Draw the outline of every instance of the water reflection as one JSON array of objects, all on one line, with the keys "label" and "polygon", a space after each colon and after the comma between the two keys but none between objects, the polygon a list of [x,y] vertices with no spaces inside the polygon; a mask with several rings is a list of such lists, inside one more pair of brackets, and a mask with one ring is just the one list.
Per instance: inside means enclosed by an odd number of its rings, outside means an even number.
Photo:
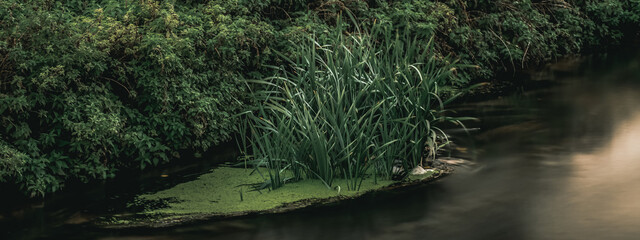
[{"label": "water reflection", "polygon": [[573,169],[567,176],[565,185],[549,197],[539,197],[540,204],[539,210],[532,212],[536,227],[536,235],[542,238],[559,237],[566,239],[587,239],[599,236],[609,239],[633,239],[640,236],[640,187],[640,113],[635,109],[629,109],[633,115],[629,120],[622,121],[615,130],[610,141],[602,146],[598,151],[591,153],[577,153],[568,159]]}]

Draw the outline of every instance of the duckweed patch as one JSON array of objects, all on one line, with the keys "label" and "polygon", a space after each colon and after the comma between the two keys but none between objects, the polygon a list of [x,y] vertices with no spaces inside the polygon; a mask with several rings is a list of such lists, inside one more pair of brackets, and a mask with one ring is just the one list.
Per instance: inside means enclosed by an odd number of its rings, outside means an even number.
[{"label": "duckweed patch", "polygon": [[[150,194],[141,195],[137,200],[148,201],[163,201],[166,207],[145,211],[145,213],[156,214],[228,213],[269,210],[285,204],[312,198],[327,198],[341,196],[352,197],[368,191],[390,185],[395,182],[388,180],[378,180],[376,184],[374,179],[366,179],[363,183],[360,191],[352,191],[346,190],[346,181],[339,179],[334,188],[330,189],[325,186],[318,179],[309,179],[284,185],[281,189],[256,191],[246,184],[265,182],[257,172],[252,173],[253,169],[222,167],[201,176],[197,180],[180,184],[172,188]],[[173,199],[167,202],[166,199]]]},{"label": "duckweed patch", "polygon": [[134,204],[144,203],[148,205],[145,209],[133,216],[114,216],[100,224],[110,227],[161,227],[174,225],[190,221],[222,217],[229,217],[265,213],[277,213],[359,197],[369,192],[387,190],[434,179],[447,173],[440,170],[429,171],[426,175],[408,177],[406,181],[400,182],[388,180],[375,179],[371,177],[364,180],[359,191],[347,190],[345,180],[337,179],[332,189],[327,188],[316,179],[309,179],[286,184],[282,187],[275,190],[269,190],[255,191],[246,184],[265,182],[262,177],[251,169],[221,167],[204,174],[194,181],[179,184],[171,188],[154,193],[144,194],[137,197]]}]

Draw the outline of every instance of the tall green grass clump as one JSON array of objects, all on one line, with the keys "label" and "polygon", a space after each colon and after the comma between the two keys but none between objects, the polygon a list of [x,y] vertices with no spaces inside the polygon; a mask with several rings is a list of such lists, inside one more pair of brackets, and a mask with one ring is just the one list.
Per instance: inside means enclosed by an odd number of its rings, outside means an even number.
[{"label": "tall green grass clump", "polygon": [[348,33],[347,28],[341,27],[319,42],[320,37],[311,37],[306,43],[299,46],[299,57],[287,60],[289,65],[278,67],[278,75],[269,78],[249,81],[254,99],[258,100],[258,107],[245,113],[247,138],[240,138],[246,153],[251,153],[253,160],[248,161],[256,166],[267,166],[269,178],[265,187],[277,188],[286,182],[309,178],[320,179],[328,187],[333,187],[334,179],[345,178],[348,190],[358,190],[364,178],[371,177],[391,179],[394,164],[400,161],[406,170],[423,163],[425,156],[434,156],[438,148],[447,143],[446,136],[437,126],[444,121],[460,124],[460,119],[446,117],[444,106],[447,102],[440,99],[439,90],[456,78],[455,71],[460,67],[456,62],[434,54],[432,42],[419,42],[409,36],[382,26],[375,26],[371,31]]}]

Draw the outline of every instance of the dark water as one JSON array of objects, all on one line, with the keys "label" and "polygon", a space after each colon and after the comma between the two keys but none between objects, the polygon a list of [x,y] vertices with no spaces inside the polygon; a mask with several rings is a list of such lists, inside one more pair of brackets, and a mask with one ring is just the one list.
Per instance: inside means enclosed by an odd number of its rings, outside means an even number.
[{"label": "dark water", "polygon": [[[54,223],[44,221],[27,227],[13,229],[9,237],[19,238],[70,239],[292,239],[580,239],[640,239],[640,54],[624,54],[606,58],[595,57],[574,65],[558,64],[549,70],[538,72],[529,77],[537,80],[553,80],[555,86],[535,90],[524,88],[516,94],[498,99],[457,106],[459,114],[475,116],[483,120],[468,125],[482,129],[470,135],[455,136],[459,144],[457,153],[471,158],[475,164],[457,168],[454,174],[435,183],[391,193],[383,193],[333,206],[284,214],[249,217],[222,221],[212,221],[165,229],[115,230],[102,230],[85,223],[71,224],[68,219]],[[31,228],[36,229],[34,234],[26,234]]]}]

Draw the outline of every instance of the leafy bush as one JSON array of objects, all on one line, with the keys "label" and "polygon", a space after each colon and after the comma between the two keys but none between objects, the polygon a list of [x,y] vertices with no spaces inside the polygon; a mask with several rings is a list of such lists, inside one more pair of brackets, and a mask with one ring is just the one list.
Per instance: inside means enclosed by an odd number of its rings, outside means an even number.
[{"label": "leafy bush", "polygon": [[[0,5],[0,111],[3,128],[0,133],[0,139],[4,140],[3,151],[13,159],[20,159],[19,164],[12,160],[3,161],[3,166],[13,171],[0,171],[0,179],[18,183],[22,190],[32,195],[41,195],[58,190],[67,180],[76,179],[86,181],[113,176],[117,167],[145,167],[159,164],[179,155],[179,150],[203,151],[216,144],[228,140],[235,127],[232,117],[242,106],[243,85],[237,80],[244,71],[260,65],[258,55],[263,54],[267,42],[272,40],[272,27],[250,14],[246,7],[226,8],[230,1],[211,1],[198,7],[159,1],[136,1],[125,3],[118,1],[95,1],[85,6],[49,1],[2,1]],[[19,172],[22,177],[9,179]]]},{"label": "leafy bush", "polygon": [[442,56],[452,54],[466,64],[478,65],[479,69],[470,69],[462,74],[471,74],[472,78],[488,79],[492,77],[496,71],[512,71],[569,54],[575,54],[587,49],[619,43],[624,33],[638,32],[640,13],[637,0],[625,0],[588,1],[574,0],[538,1],[525,0],[519,1],[504,0],[492,1],[485,0],[471,1],[448,0],[444,1],[420,0],[378,2],[377,8],[359,12],[362,18],[366,18],[368,23],[379,22],[390,24],[398,28],[408,27],[416,36],[423,36],[425,42],[432,33],[436,36],[436,47]]}]

